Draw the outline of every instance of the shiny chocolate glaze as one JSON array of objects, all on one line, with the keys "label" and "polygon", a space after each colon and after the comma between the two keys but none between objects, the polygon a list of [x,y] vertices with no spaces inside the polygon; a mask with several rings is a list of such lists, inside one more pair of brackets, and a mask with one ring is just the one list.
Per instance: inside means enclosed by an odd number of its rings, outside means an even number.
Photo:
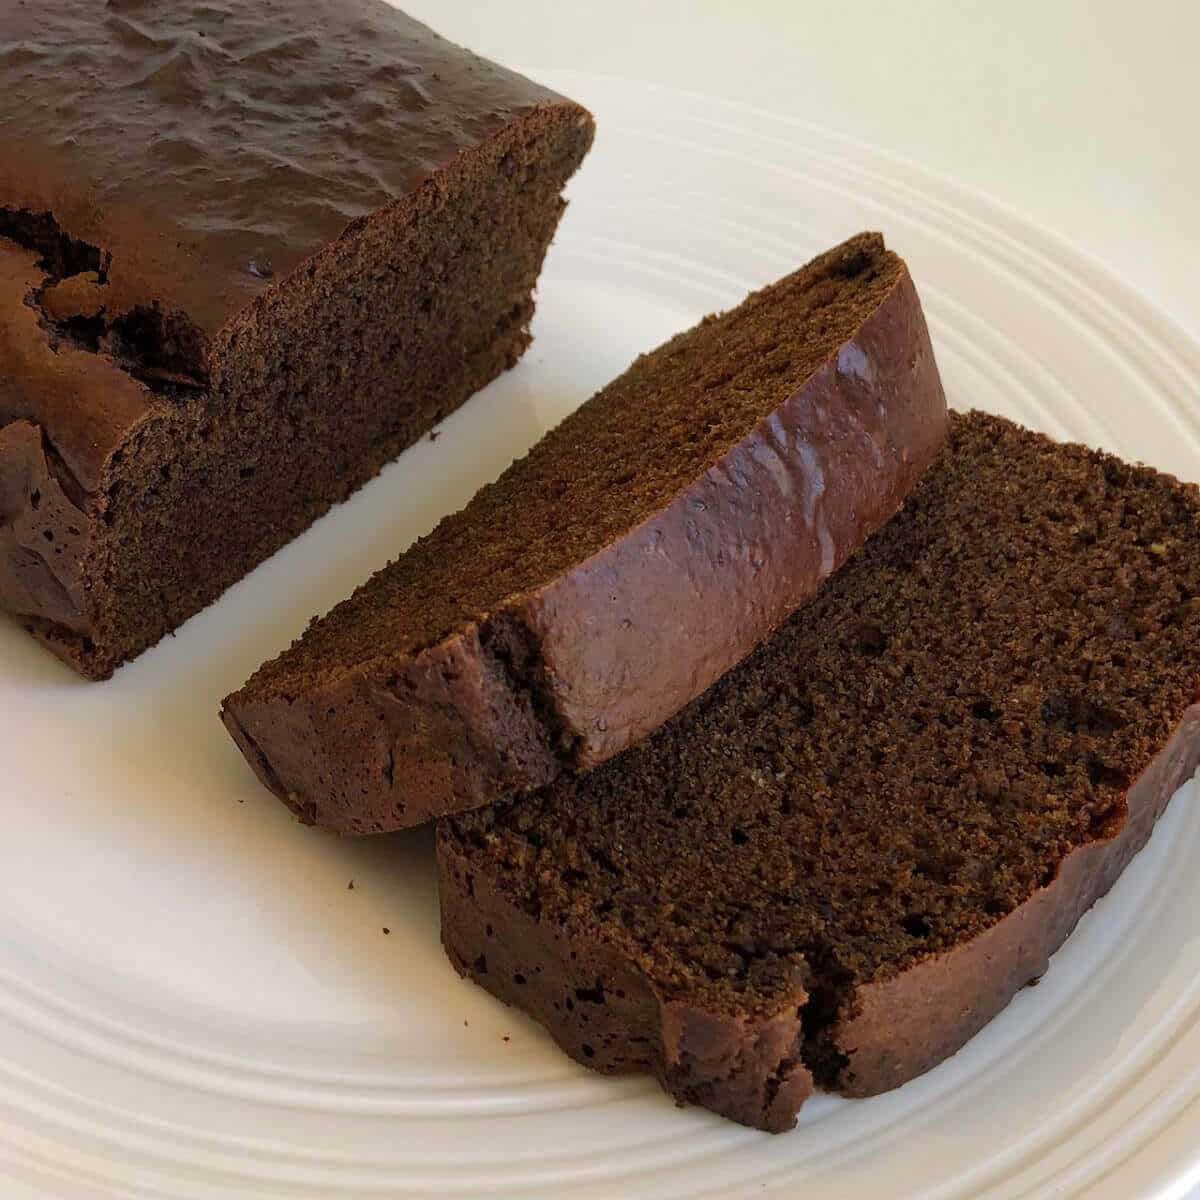
[{"label": "shiny chocolate glaze", "polygon": [[233,315],[347,228],[436,173],[459,150],[477,145],[524,111],[560,98],[528,80],[456,46],[381,0],[125,0],[0,0],[0,162],[0,209],[48,212],[71,238],[98,248],[107,265],[104,302],[111,316],[147,304],[183,314],[205,339],[213,339]]}]

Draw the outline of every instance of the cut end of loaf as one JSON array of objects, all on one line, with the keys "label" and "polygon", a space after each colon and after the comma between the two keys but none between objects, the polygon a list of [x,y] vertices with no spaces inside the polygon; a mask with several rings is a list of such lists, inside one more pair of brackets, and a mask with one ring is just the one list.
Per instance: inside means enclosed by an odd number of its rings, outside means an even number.
[{"label": "cut end of loaf", "polygon": [[[26,414],[55,469],[72,502],[54,507],[49,486],[18,486],[31,471],[26,455],[0,454],[0,480],[6,501],[0,540],[14,543],[0,558],[0,600],[52,650],[86,676],[100,679],[171,631],[364,482],[477,390],[517,362],[529,343],[533,288],[562,209],[561,189],[588,150],[593,130],[586,111],[566,101],[534,107],[409,194],[354,225],[270,289],[215,338],[204,388],[124,372],[129,365],[106,334],[86,343],[64,327],[26,322],[16,332],[39,340],[26,358],[53,364],[58,377],[77,382],[70,435],[109,375],[143,397],[92,478],[82,472],[62,413],[31,407]],[[42,241],[30,235],[43,257],[40,272],[56,269]],[[98,437],[96,421],[79,427],[88,445]],[[55,582],[59,576],[78,583],[68,597]],[[35,398],[47,389],[31,378],[27,395]],[[40,564],[49,557],[53,578]]]}]

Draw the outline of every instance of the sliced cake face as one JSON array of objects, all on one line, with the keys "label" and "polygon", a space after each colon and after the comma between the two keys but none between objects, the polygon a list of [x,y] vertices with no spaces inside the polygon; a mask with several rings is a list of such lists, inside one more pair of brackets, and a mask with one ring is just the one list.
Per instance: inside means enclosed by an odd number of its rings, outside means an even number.
[{"label": "sliced cake face", "polygon": [[561,189],[590,146],[593,124],[584,109],[449,43],[380,0],[315,0],[252,7],[146,2],[107,5],[57,0],[42,6],[6,4],[0,51],[0,164],[0,275],[0,603],[87,675],[101,676],[175,626],[355,488],[477,389],[515,362],[527,344],[533,287],[562,209]]},{"label": "sliced cake face", "polygon": [[946,423],[944,398],[915,290],[902,262],[867,233],[645,356],[548,435],[523,459],[319,622],[226,702],[225,720],[260,777],[307,820],[344,831],[370,832],[410,825],[545,782],[566,767],[591,767],[648,734],[752,649],[896,510],[942,442]]},{"label": "sliced cake face", "polygon": [[[654,1069],[677,1096],[769,1129],[792,1123],[776,1101],[780,1069],[791,1079],[798,1063],[819,1085],[859,1096],[900,1084],[950,1054],[1047,965],[1045,960],[1146,839],[1155,818],[1200,760],[1200,493],[1193,487],[1076,446],[1060,446],[991,416],[955,417],[949,444],[899,514],[770,641],[648,741],[587,776],[441,826],[444,939],[455,965],[504,998],[536,1014],[574,1056],[603,1070]],[[747,1052],[791,1014],[797,1033],[773,1064],[757,1065],[759,1108],[695,1075],[697,1049],[679,1041],[681,1011],[699,1028],[720,1027]],[[630,1043],[623,1004],[641,1011],[639,1041]],[[580,1005],[576,987],[606,1002]]]}]

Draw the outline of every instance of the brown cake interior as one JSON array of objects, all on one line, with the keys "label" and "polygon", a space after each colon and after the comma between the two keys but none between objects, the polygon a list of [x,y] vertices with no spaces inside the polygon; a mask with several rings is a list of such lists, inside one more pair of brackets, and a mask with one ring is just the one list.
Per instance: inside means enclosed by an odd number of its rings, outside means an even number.
[{"label": "brown cake interior", "polygon": [[[103,676],[195,612],[374,474],[468,396],[515,362],[527,346],[534,285],[562,208],[561,190],[590,145],[593,128],[580,109],[566,105],[536,109],[475,150],[464,154],[430,186],[362,221],[292,276],[268,299],[264,311],[234,321],[217,340],[207,364],[160,323],[121,332],[119,361],[156,390],[163,403],[111,462],[100,500],[104,523],[88,552],[89,577],[101,583],[90,599],[94,637],[86,640],[45,625],[39,631],[94,676]],[[45,255],[44,269],[61,270],[51,232],[26,229],[25,241]],[[95,340],[108,332],[77,323],[54,328],[56,337]],[[76,270],[95,270],[87,256],[74,255]]]},{"label": "brown cake interior", "polygon": [[863,234],[717,317],[709,318],[646,356],[563,422],[458,513],[451,516],[309,630],[303,640],[258,672],[248,687],[282,695],[308,676],[337,671],[387,655],[413,652],[488,614],[505,597],[530,590],[600,549],[660,507],[786,399],[849,337],[895,283],[903,267],[876,234]]},{"label": "brown cake interior", "polygon": [[878,981],[979,934],[1051,881],[1067,852],[1122,826],[1126,790],[1166,743],[1186,708],[1200,696],[1200,495],[1196,488],[1080,447],[1059,445],[977,412],[955,418],[950,442],[902,511],[770,641],[645,743],[581,779],[445,823],[472,869],[542,923],[570,928],[577,944],[614,943],[669,996],[694,997],[708,1010],[769,1014],[799,974],[807,989],[805,1062],[822,1085],[834,1086],[844,1061],[821,1038],[855,982]]}]

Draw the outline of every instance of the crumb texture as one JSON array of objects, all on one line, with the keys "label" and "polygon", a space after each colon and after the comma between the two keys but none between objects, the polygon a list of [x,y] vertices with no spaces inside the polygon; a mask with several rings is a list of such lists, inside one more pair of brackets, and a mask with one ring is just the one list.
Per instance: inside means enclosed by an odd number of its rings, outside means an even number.
[{"label": "crumb texture", "polygon": [[647,354],[540,440],[531,451],[340,604],[224,701],[227,724],[262,781],[306,821],[346,832],[381,832],[427,821],[543,785],[564,769],[591,769],[648,735],[745,657],[895,512],[944,442],[948,423],[945,399],[916,290],[902,261],[873,233],[863,233]]},{"label": "crumb texture", "polygon": [[0,602],[82,673],[99,678],[159,639],[372,476],[464,400],[517,361],[529,343],[533,288],[564,205],[561,190],[590,147],[593,125],[585,110],[448,42],[379,0],[307,0],[259,5],[59,0],[46,5],[6,4],[0,38],[0,569]]},{"label": "crumb texture", "polygon": [[251,686],[258,691],[286,693],[304,688],[306,679],[388,657],[412,654],[487,616],[506,598],[530,591],[614,541],[664,505],[791,396],[852,335],[898,281],[904,266],[875,233],[852,240],[718,317],[711,317],[636,361],[628,371],[572,414],[458,513],[452,515],[310,629],[302,640],[257,674]]},{"label": "crumb texture", "polygon": [[[847,1059],[826,1033],[860,989],[887,982],[983,935],[1052,883],[1073,851],[1104,843],[1124,830],[1127,793],[1169,744],[1200,692],[1200,495],[1195,487],[1077,446],[1060,446],[992,415],[955,415],[949,443],[899,514],[772,639],[650,739],[582,778],[562,780],[522,800],[442,823],[443,886],[463,904],[461,881],[469,872],[475,894],[493,898],[485,947],[506,945],[513,922],[525,919],[586,959],[597,945],[627,964],[662,998],[753,1022],[772,1018],[801,981],[806,992],[800,1053],[819,1084],[837,1087]],[[516,950],[517,968],[531,976],[551,960]],[[457,915],[444,932],[449,947],[466,924]],[[558,1014],[538,1012],[553,1029]]]}]

